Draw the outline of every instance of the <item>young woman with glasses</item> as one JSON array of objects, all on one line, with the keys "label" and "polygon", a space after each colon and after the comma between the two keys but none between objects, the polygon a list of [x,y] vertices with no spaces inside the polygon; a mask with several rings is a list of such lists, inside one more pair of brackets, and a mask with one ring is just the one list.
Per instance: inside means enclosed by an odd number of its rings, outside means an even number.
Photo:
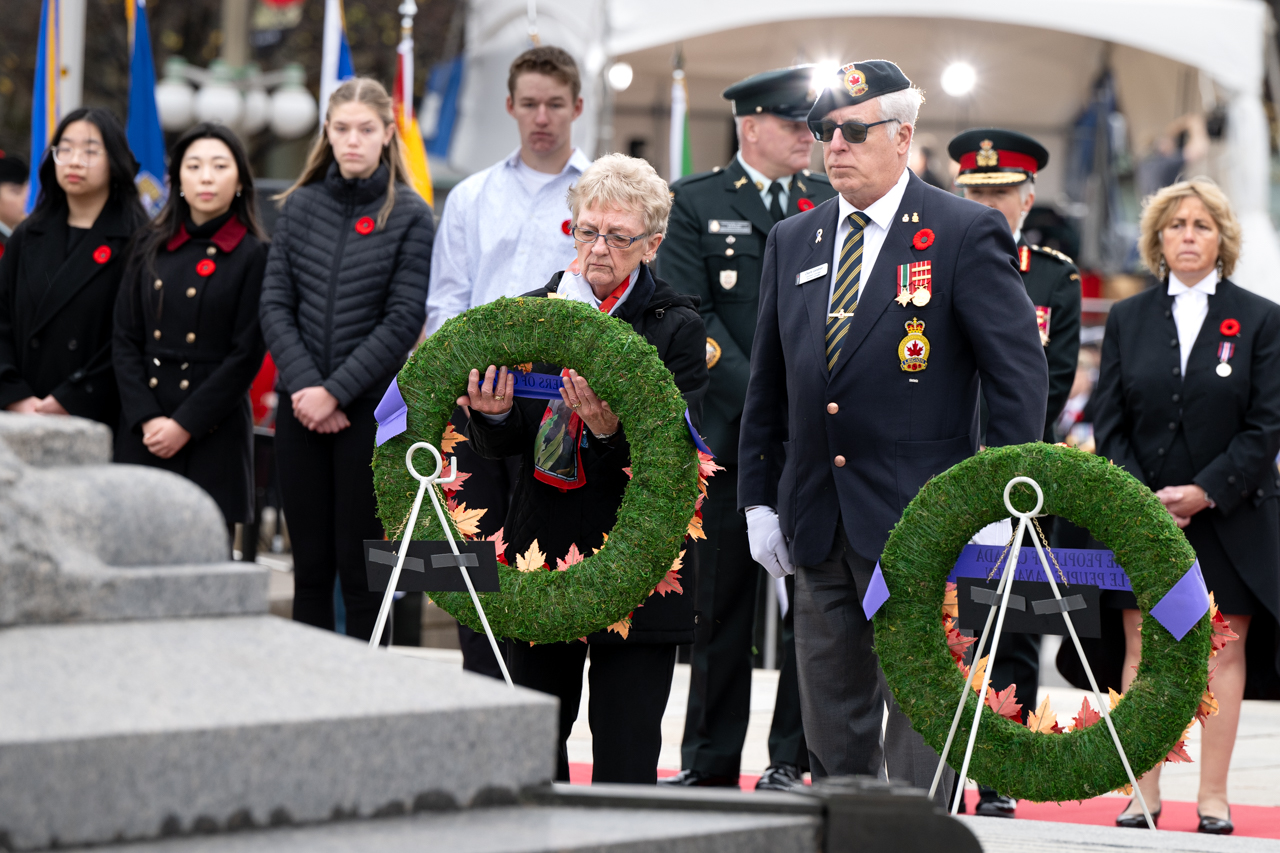
[{"label": "young woman with glasses", "polygon": [[80,108],[61,120],[39,167],[40,191],[33,215],[16,228],[0,261],[0,405],[12,412],[83,416],[115,427],[119,405],[112,361],[112,310],[125,265],[126,247],[133,233],[147,220],[133,179],[138,169],[120,124],[110,112],[100,108]]}]

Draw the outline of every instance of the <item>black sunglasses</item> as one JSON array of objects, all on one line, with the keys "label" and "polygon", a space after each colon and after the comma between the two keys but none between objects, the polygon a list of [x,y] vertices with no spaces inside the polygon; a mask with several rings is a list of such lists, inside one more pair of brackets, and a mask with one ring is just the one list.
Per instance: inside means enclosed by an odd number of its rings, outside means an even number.
[{"label": "black sunglasses", "polygon": [[853,121],[849,121],[839,124],[826,119],[808,122],[808,127],[818,141],[826,143],[832,140],[837,129],[839,129],[845,140],[849,143],[857,144],[865,142],[870,128],[893,121],[898,119],[888,119],[869,124]]}]

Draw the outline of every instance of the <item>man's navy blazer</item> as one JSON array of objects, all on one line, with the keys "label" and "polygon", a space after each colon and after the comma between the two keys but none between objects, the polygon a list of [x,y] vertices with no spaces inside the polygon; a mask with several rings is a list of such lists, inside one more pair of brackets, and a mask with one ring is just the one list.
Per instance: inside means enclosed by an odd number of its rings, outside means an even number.
[{"label": "man's navy blazer", "polygon": [[[837,364],[827,372],[824,342],[839,198],[776,224],[767,240],[749,382],[740,435],[739,508],[760,505],[776,508],[795,564],[813,566],[829,555],[839,519],[855,552],[875,561],[904,508],[928,479],[977,452],[979,432],[979,381],[989,406],[988,443],[997,446],[1034,442],[1042,438],[1048,388],[1047,365],[1034,312],[1015,262],[1016,248],[1006,220],[998,212],[930,186],[912,175],[860,299]],[[930,260],[933,298],[923,307],[896,303],[898,266]],[[929,349],[926,369],[903,371],[898,350],[914,317],[924,322]],[[931,229],[935,240],[925,249],[915,249],[912,238],[923,229]],[[799,274],[827,263],[828,273],[798,284]]]}]

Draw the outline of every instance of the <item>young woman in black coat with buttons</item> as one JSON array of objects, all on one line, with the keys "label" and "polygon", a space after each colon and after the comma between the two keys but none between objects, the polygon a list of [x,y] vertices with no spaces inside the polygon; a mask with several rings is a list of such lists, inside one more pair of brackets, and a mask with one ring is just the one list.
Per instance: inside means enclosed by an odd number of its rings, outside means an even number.
[{"label": "young woman in black coat with buttons", "polygon": [[39,168],[40,192],[33,214],[15,229],[0,260],[0,406],[11,412],[82,416],[115,427],[119,407],[111,355],[112,309],[125,267],[128,242],[146,219],[134,180],[138,168],[120,124],[110,112],[99,108],[80,108],[69,113],[57,127]]},{"label": "young woman in black coat with buttons", "polygon": [[262,330],[279,372],[280,397],[275,442],[284,509],[293,543],[295,588],[293,619],[332,630],[334,576],[340,576],[348,635],[367,640],[372,632],[382,594],[368,592],[362,540],[384,538],[376,511],[371,464],[376,428],[374,409],[411,350],[424,323],[434,223],[431,210],[408,184],[390,98],[379,82],[360,77],[340,85],[329,100],[324,127],[297,182],[288,190],[274,231],[261,304]]},{"label": "young woman in black coat with buttons", "polygon": [[[1144,261],[1162,283],[1113,307],[1107,322],[1098,387],[1093,400],[1098,451],[1147,484],[1170,512],[1195,552],[1207,585],[1240,641],[1227,643],[1212,660],[1212,688],[1221,710],[1205,722],[1200,759],[1198,805],[1201,832],[1223,834],[1232,832],[1226,785],[1246,678],[1245,646],[1253,622],[1280,618],[1280,481],[1275,460],[1280,447],[1280,306],[1229,281],[1241,249],[1240,227],[1223,192],[1210,180],[1199,178],[1165,187],[1147,201],[1141,224],[1140,248]],[[1126,650],[1122,684],[1127,691],[1141,653],[1141,614],[1131,593],[1123,604]],[[1154,817],[1160,813],[1159,764],[1138,781]],[[1120,826],[1146,826],[1138,805],[1132,803],[1116,820]]]},{"label": "young woman in black coat with buttons", "polygon": [[171,150],[169,173],[170,197],[159,215],[139,237],[115,307],[114,364],[123,409],[115,445],[115,461],[163,468],[188,477],[215,498],[231,531],[236,523],[250,523],[253,515],[252,417],[247,393],[265,354],[257,312],[268,250],[256,220],[253,182],[244,148],[233,132],[220,124],[202,123],[185,132]]}]

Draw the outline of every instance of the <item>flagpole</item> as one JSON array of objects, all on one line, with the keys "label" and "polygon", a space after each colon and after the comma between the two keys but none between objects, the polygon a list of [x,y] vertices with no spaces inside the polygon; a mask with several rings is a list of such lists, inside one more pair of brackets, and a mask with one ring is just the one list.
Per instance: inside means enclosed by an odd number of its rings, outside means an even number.
[{"label": "flagpole", "polygon": [[687,120],[687,91],[683,66],[682,48],[678,46],[673,58],[673,65],[671,99],[671,113],[669,143],[669,182],[673,183],[683,177],[683,168],[686,157],[685,147],[686,135],[685,129]]},{"label": "flagpole", "polygon": [[59,19],[59,105],[60,117],[81,106],[83,98],[83,81],[85,46],[86,12],[86,0],[60,0]]}]

